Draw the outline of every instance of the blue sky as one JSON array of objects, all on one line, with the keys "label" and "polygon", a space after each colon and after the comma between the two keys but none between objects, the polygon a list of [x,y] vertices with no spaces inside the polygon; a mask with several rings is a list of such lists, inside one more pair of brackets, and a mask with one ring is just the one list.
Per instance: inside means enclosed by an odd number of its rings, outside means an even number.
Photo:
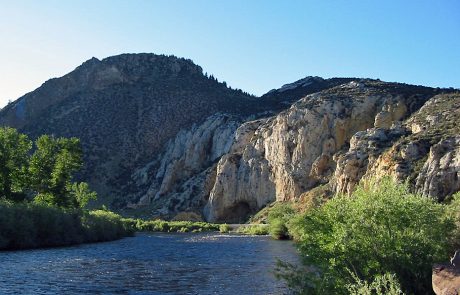
[{"label": "blue sky", "polygon": [[145,52],[175,55],[188,58],[230,85],[258,95],[308,75],[327,77],[365,77],[432,86],[460,88],[460,0],[390,0],[382,1],[360,0],[301,1],[235,0],[163,0],[93,0],[66,1],[58,0],[22,1],[0,0],[0,106],[38,87],[46,80],[63,75],[93,56],[101,58],[122,53]]}]

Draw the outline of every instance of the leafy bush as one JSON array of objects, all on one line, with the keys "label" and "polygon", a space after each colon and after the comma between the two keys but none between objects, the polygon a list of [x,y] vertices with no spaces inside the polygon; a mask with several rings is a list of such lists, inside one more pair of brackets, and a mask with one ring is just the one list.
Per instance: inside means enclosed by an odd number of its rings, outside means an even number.
[{"label": "leafy bush", "polygon": [[293,218],[295,212],[290,203],[276,203],[269,211],[267,218],[269,225],[269,232],[271,236],[275,239],[289,239],[290,237],[288,230],[287,224],[291,218]]},{"label": "leafy bush", "polygon": [[261,224],[257,224],[255,225],[243,226],[239,228],[238,228],[237,232],[240,233],[250,235],[268,235],[269,233],[269,226],[267,225]]},{"label": "leafy bush", "polygon": [[270,208],[267,218],[268,223],[272,223],[273,221],[278,220],[287,221],[294,216],[295,212],[293,208],[291,203],[285,203],[278,203],[274,204],[272,208]]},{"label": "leafy bush", "polygon": [[289,239],[289,235],[287,226],[285,221],[281,219],[275,219],[270,223],[269,228],[269,232],[272,238],[280,240],[283,239]]},{"label": "leafy bush", "polygon": [[399,282],[394,274],[389,274],[379,275],[374,278],[374,280],[370,283],[359,279],[356,275],[352,274],[355,281],[355,283],[347,285],[347,289],[350,295],[404,295],[401,289]]},{"label": "leafy bush", "polygon": [[459,249],[460,247],[460,192],[457,192],[457,193],[451,196],[446,200],[449,205],[448,208],[448,215],[454,219],[456,226],[456,228],[450,238],[452,249]]},{"label": "leafy bush", "polygon": [[219,232],[222,233],[226,233],[230,232],[231,229],[229,225],[227,224],[220,224],[219,227]]},{"label": "leafy bush", "polygon": [[296,240],[305,268],[301,271],[287,267],[278,276],[285,278],[292,287],[299,286],[300,293],[305,292],[309,294],[346,294],[346,286],[354,282],[354,276],[365,281],[371,281],[382,273],[394,273],[401,284],[403,290],[408,293],[425,294],[431,292],[431,267],[434,262],[447,260],[448,256],[450,238],[455,228],[454,218],[449,214],[446,205],[439,204],[428,198],[408,193],[407,186],[395,185],[390,179],[384,179],[378,185],[374,180],[361,185],[351,197],[340,196],[331,200],[324,205],[295,218],[290,227],[290,231]]},{"label": "leafy bush", "polygon": [[120,215],[114,213],[109,211],[101,210],[95,210],[83,215],[82,220],[82,225],[85,229],[84,231],[85,241],[96,242],[119,239],[125,236],[132,235],[134,232],[134,228],[130,227],[129,223],[124,222]]}]

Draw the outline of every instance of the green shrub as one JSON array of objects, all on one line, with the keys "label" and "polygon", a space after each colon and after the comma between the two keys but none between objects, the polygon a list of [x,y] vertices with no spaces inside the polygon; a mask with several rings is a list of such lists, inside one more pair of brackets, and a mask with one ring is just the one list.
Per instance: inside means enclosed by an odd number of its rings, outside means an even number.
[{"label": "green shrub", "polygon": [[286,227],[286,222],[280,218],[281,219],[273,219],[270,224],[269,227],[269,232],[272,238],[280,240],[283,239],[289,239],[289,235],[287,225]]},{"label": "green shrub", "polygon": [[448,198],[447,203],[449,204],[448,209],[448,215],[455,220],[456,228],[450,238],[452,249],[459,249],[460,247],[460,192],[458,192]]},{"label": "green shrub", "polygon": [[290,233],[293,234],[301,254],[304,267],[302,271],[287,268],[278,275],[287,280],[288,284],[310,294],[346,294],[346,286],[355,282],[350,272],[361,280],[372,281],[381,273],[394,273],[401,284],[402,290],[408,293],[426,294],[431,292],[431,269],[433,262],[447,261],[450,238],[455,228],[454,218],[448,213],[447,206],[436,203],[432,199],[416,195],[410,194],[406,186],[396,185],[389,179],[384,179],[377,185],[375,180],[360,186],[351,197],[335,197],[320,208],[310,210],[290,223]]},{"label": "green shrub", "polygon": [[241,226],[237,231],[238,233],[250,235],[268,235],[269,233],[269,226],[264,224],[255,224],[257,225]]},{"label": "green shrub", "polygon": [[229,225],[227,224],[220,224],[219,227],[219,232],[222,233],[226,233],[230,232],[231,229]]},{"label": "green shrub", "polygon": [[281,220],[285,222],[286,222],[294,216],[295,212],[293,208],[291,203],[285,203],[278,203],[274,204],[272,208],[269,210],[267,218],[268,223],[271,223],[276,220],[278,221]]},{"label": "green shrub", "polygon": [[134,229],[129,227],[129,225],[123,221],[122,217],[119,215],[109,211],[99,210],[95,210],[83,215],[82,220],[82,224],[85,229],[84,233],[86,241],[95,242],[119,239],[119,238],[130,235],[134,232]]},{"label": "green shrub", "polygon": [[377,275],[371,283],[364,281],[359,279],[356,275],[352,274],[355,281],[354,283],[347,285],[348,294],[353,295],[404,295],[401,289],[401,287],[395,275],[391,274]]},{"label": "green shrub", "polygon": [[269,211],[267,218],[269,225],[269,232],[271,236],[275,239],[289,239],[290,237],[287,224],[294,217],[295,213],[291,203],[276,203]]}]

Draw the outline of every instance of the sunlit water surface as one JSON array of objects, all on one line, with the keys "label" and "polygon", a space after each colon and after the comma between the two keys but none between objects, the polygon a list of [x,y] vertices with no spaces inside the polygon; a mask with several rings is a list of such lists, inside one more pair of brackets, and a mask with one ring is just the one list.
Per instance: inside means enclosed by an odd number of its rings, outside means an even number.
[{"label": "sunlit water surface", "polygon": [[210,234],[146,234],[140,233],[133,237],[111,242],[60,248],[8,252],[0,252],[0,294],[237,294],[289,294],[284,284],[274,278],[273,271],[277,258],[290,262],[296,262],[298,258],[292,243],[284,241],[274,241],[267,237],[253,237],[236,235]]}]

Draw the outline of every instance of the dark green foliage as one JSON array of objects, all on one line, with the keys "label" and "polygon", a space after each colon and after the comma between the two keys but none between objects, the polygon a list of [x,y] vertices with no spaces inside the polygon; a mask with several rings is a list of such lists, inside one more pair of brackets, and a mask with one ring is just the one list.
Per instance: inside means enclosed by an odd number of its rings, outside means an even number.
[{"label": "dark green foliage", "polygon": [[305,267],[302,271],[286,268],[279,275],[287,280],[291,287],[297,288],[298,293],[311,294],[347,294],[346,286],[353,283],[356,279],[371,282],[378,276],[387,273],[394,273],[402,288],[406,293],[426,294],[431,292],[431,271],[433,263],[447,260],[450,248],[450,240],[455,228],[454,218],[449,214],[446,205],[439,204],[428,198],[410,194],[405,186],[395,185],[392,181],[385,179],[377,185],[373,182],[360,186],[351,197],[336,197],[319,208],[311,210],[295,219],[290,227],[290,231],[298,242],[298,246]]},{"label": "dark green foliage", "polygon": [[269,226],[265,224],[253,224],[255,225],[243,226],[239,228],[238,228],[237,232],[240,233],[250,235],[268,235],[269,233]]},{"label": "dark green foliage", "polygon": [[29,153],[32,147],[32,142],[24,135],[11,128],[0,128],[0,249],[16,249],[70,245],[85,242],[93,242],[117,239],[130,233],[134,228],[123,222],[120,216],[110,212],[101,211],[89,212],[81,210],[89,201],[97,198],[97,194],[91,191],[86,183],[72,183],[73,174],[82,167],[82,153],[80,143],[77,138],[56,138],[45,135],[39,137],[35,143],[35,150],[33,154]]},{"label": "dark green foliage", "polygon": [[99,210],[95,210],[97,211],[92,211],[82,216],[82,225],[84,229],[84,237],[86,241],[97,242],[118,239],[134,233],[135,228],[128,222],[119,215],[109,211]]},{"label": "dark green foliage", "polygon": [[25,198],[25,192],[27,187],[28,179],[27,166],[28,168],[28,154],[32,146],[32,142],[28,139],[26,135],[18,133],[15,129],[7,127],[3,128],[0,128],[0,195],[9,200],[20,200]]},{"label": "dark green foliage", "polygon": [[82,152],[79,140],[76,138],[54,138],[47,135],[43,135],[36,140],[36,149],[30,160],[30,168],[31,186],[34,191],[38,193],[38,201],[65,208],[72,208],[81,207],[76,197],[76,194],[72,194],[70,190],[79,188],[72,185],[72,175],[82,167]]},{"label": "dark green foliage", "polygon": [[91,200],[96,200],[97,194],[91,191],[86,183],[73,183],[73,176],[82,166],[82,152],[80,141],[76,138],[56,138],[46,135],[40,137],[35,141],[34,154],[29,154],[33,144],[26,135],[18,133],[15,129],[5,127],[0,129],[0,197],[7,200],[20,201],[33,198],[36,202],[65,208],[82,208]]},{"label": "dark green foliage", "polygon": [[269,232],[272,238],[280,240],[285,239],[289,239],[289,236],[288,229],[285,222],[281,219],[274,219],[270,224]]},{"label": "dark green foliage", "polygon": [[231,228],[228,224],[220,224],[219,227],[219,232],[222,233],[226,233],[230,232]]},{"label": "dark green foliage", "polygon": [[290,237],[288,230],[287,224],[291,218],[293,218],[295,212],[290,203],[276,203],[270,210],[267,217],[267,220],[270,226],[269,231],[270,235],[275,239],[289,239]]},{"label": "dark green foliage", "polygon": [[62,209],[47,205],[30,203],[14,203],[7,201],[0,201],[0,249],[21,249],[41,247],[62,246],[90,242],[97,242],[117,239],[133,233],[133,228],[123,220],[120,216],[110,212],[101,211],[87,212],[73,209],[64,211]]}]

